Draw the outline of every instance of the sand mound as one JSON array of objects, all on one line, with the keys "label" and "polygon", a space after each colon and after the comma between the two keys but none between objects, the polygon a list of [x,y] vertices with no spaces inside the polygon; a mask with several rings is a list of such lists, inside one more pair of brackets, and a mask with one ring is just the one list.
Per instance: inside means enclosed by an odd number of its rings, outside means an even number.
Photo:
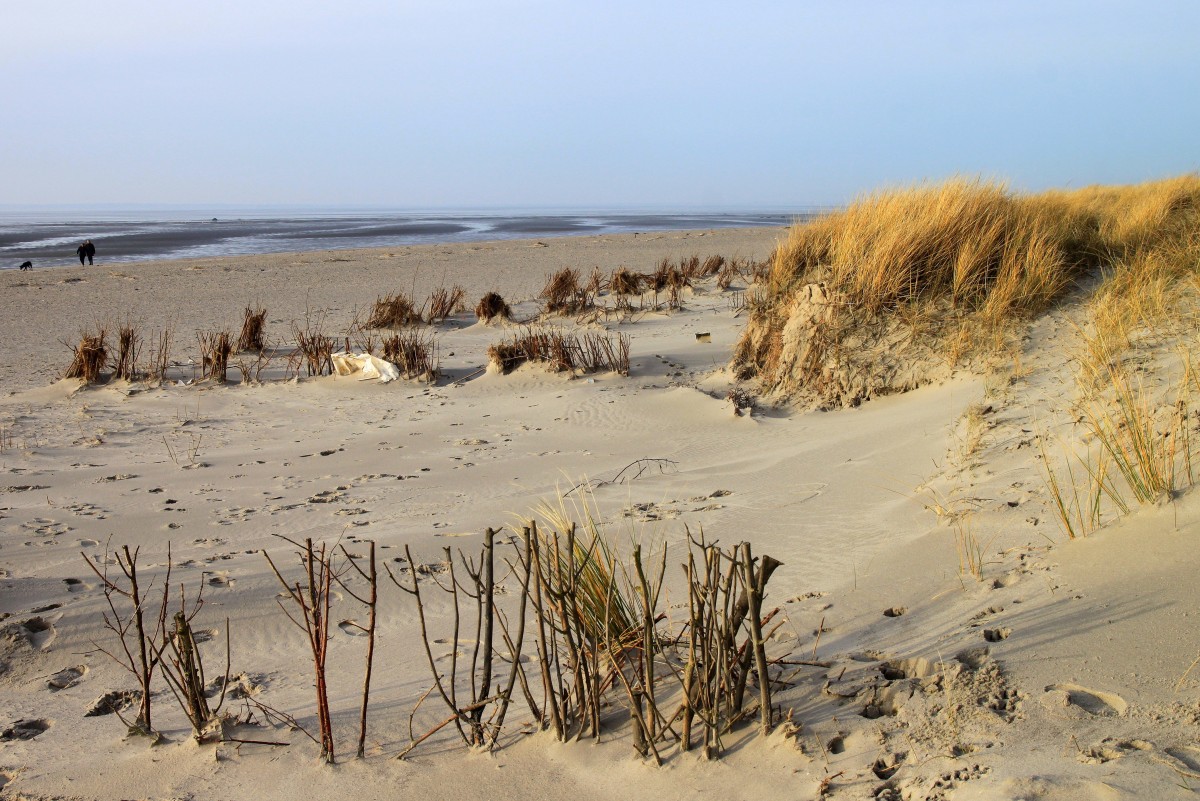
[{"label": "sand mound", "polygon": [[764,352],[770,368],[763,372],[773,382],[763,388],[769,393],[787,397],[799,405],[826,408],[854,406],[872,398],[907,391],[948,377],[952,369],[941,350],[941,337],[931,330],[922,331],[904,318],[869,313],[853,306],[821,282],[806,285],[795,293],[779,324],[764,317],[750,322],[741,347]]}]

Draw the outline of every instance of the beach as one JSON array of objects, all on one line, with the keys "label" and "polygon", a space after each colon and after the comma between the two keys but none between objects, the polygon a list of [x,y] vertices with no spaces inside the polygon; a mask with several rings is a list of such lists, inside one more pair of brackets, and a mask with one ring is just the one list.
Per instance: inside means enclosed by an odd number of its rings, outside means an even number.
[{"label": "beach", "polygon": [[[537,294],[558,269],[646,271],[693,256],[764,262],[787,230],[761,227],[558,237],[112,264],[0,273],[5,312],[0,321],[0,601],[0,727],[11,733],[0,746],[0,797],[39,799],[525,798],[602,798],[1065,799],[1189,797],[1200,778],[1200,676],[1189,670],[1200,649],[1193,618],[1198,504],[1187,495],[1142,511],[1085,539],[1068,540],[1056,525],[1035,434],[1072,431],[1072,308],[1058,308],[1032,321],[1011,364],[951,370],[919,388],[828,412],[760,401],[738,408],[730,390],[756,391],[727,366],[745,323],[746,275],[722,289],[710,275],[682,290],[675,304],[645,294],[634,309],[601,292],[602,311],[545,317]],[[629,725],[610,725],[597,742],[560,742],[517,703],[495,750],[466,749],[447,725],[400,760],[393,758],[448,715],[431,689],[431,657],[443,672],[473,658],[474,634],[452,635],[453,605],[436,587],[460,549],[473,560],[489,527],[513,540],[542,503],[597,522],[613,543],[664,555],[662,625],[680,632],[689,600],[682,563],[698,535],[727,547],[743,541],[781,563],[768,584],[762,611],[776,609],[765,648],[775,662],[773,733],[762,737],[752,716],[727,734],[718,761],[664,745],[661,766],[637,754]],[[205,601],[195,616],[210,679],[224,672],[226,637],[240,697],[225,700],[241,742],[198,744],[166,685],[155,684],[156,743],[130,736],[114,714],[84,715],[104,694],[136,688],[134,677],[103,651],[118,651],[101,574],[128,545],[158,593],[165,577]],[[308,539],[362,561],[372,544],[398,581],[381,581],[366,758],[355,759],[367,619],[354,582],[333,587],[327,676],[338,765],[320,763],[318,743],[245,699],[260,701],[315,733],[312,664],[276,572],[301,576],[297,548]],[[337,341],[358,336],[377,298],[400,291],[420,300],[461,285],[466,308],[423,330],[436,339],[438,378],[385,382],[288,368],[294,329],[318,323]],[[148,338],[173,331],[172,367],[163,383],[121,382],[90,386],[62,377],[83,329],[135,322]],[[629,340],[629,374],[557,372],[527,363],[506,374],[489,365],[488,347],[534,323]],[[273,359],[257,381],[204,382],[196,332],[240,329],[246,307],[263,307]],[[513,306],[513,322],[480,323],[469,309],[494,290]],[[521,592],[514,563],[499,567],[495,597],[510,605]],[[406,582],[422,575],[429,635],[423,639]],[[970,505],[968,535],[961,514],[947,514],[949,499]],[[663,686],[678,687],[665,654]]]}]

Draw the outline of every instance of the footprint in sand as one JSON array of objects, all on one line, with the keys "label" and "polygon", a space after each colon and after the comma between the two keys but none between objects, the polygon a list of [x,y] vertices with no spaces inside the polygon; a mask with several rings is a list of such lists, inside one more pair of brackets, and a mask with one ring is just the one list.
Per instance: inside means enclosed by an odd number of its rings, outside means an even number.
[{"label": "footprint in sand", "polygon": [[67,587],[69,593],[77,593],[84,592],[93,588],[93,585],[88,584],[77,578],[66,578],[62,581]]},{"label": "footprint in sand", "polygon": [[0,741],[29,740],[34,738],[46,731],[52,723],[44,719],[26,719],[14,722],[0,733]]},{"label": "footprint in sand", "polygon": [[193,638],[196,643],[199,644],[210,641],[219,634],[219,630],[215,629],[205,629],[201,630],[193,630]]},{"label": "footprint in sand", "polygon": [[999,642],[1006,639],[1011,635],[1013,630],[1009,627],[1000,627],[992,629],[985,629],[983,633],[985,641],[992,642]]},{"label": "footprint in sand", "polygon": [[84,717],[105,716],[126,710],[141,701],[141,692],[136,690],[119,690],[107,692],[93,701],[85,712]]},{"label": "footprint in sand", "polygon": [[[1180,747],[1169,747],[1165,749],[1165,753],[1179,762],[1188,770],[1194,772],[1200,772],[1200,748],[1193,746],[1184,746]],[[1151,750],[1153,746],[1140,740],[1135,740],[1132,744],[1140,750]],[[1146,747],[1138,746],[1143,743]]]},{"label": "footprint in sand", "polygon": [[47,688],[54,692],[75,686],[89,670],[87,666],[83,665],[72,666],[65,668],[52,675],[47,681]]},{"label": "footprint in sand", "polygon": [[363,627],[353,619],[347,619],[338,623],[338,626],[345,634],[356,637],[367,636],[367,633]]},{"label": "footprint in sand", "polygon": [[57,632],[51,622],[40,616],[35,616],[26,620],[9,624],[0,629],[0,639],[6,639],[17,642],[25,641],[33,650],[45,650],[55,638]]},{"label": "footprint in sand", "polygon": [[4,769],[0,769],[0,792],[19,775],[22,769],[2,768]]},{"label": "footprint in sand", "polygon": [[1054,684],[1046,687],[1046,693],[1042,699],[1042,704],[1052,711],[1058,710],[1071,717],[1081,717],[1085,715],[1100,717],[1120,717],[1125,715],[1128,710],[1128,703],[1117,694],[1096,690],[1073,684]]},{"label": "footprint in sand", "polygon": [[218,571],[216,572],[206,573],[208,576],[207,583],[211,586],[221,588],[230,588],[236,583],[236,579],[230,579],[228,571]]},{"label": "footprint in sand", "polygon": [[896,606],[884,610],[883,613],[884,617],[894,618],[902,616],[907,613],[907,608],[902,606]]}]

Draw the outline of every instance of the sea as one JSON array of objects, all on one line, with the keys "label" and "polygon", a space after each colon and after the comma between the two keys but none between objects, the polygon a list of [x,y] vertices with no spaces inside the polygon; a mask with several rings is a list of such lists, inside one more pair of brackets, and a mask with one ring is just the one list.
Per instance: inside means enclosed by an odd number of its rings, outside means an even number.
[{"label": "sea", "polygon": [[27,260],[37,268],[79,264],[75,249],[88,238],[96,245],[96,263],[108,263],[479,241],[505,239],[764,226],[785,226],[821,213],[819,208],[807,208],[746,212],[600,211],[509,210],[505,211],[437,211],[433,212],[253,207],[248,208],[6,209],[0,206],[0,269],[14,269]]}]

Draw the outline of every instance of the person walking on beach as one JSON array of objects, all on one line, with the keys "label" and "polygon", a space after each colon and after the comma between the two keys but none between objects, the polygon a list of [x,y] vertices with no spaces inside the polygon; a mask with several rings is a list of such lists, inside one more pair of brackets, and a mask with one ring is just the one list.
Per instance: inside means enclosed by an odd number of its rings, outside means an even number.
[{"label": "person walking on beach", "polygon": [[95,253],[95,247],[89,238],[77,248],[77,253],[82,267],[86,258],[88,264],[93,264],[93,260]]}]

